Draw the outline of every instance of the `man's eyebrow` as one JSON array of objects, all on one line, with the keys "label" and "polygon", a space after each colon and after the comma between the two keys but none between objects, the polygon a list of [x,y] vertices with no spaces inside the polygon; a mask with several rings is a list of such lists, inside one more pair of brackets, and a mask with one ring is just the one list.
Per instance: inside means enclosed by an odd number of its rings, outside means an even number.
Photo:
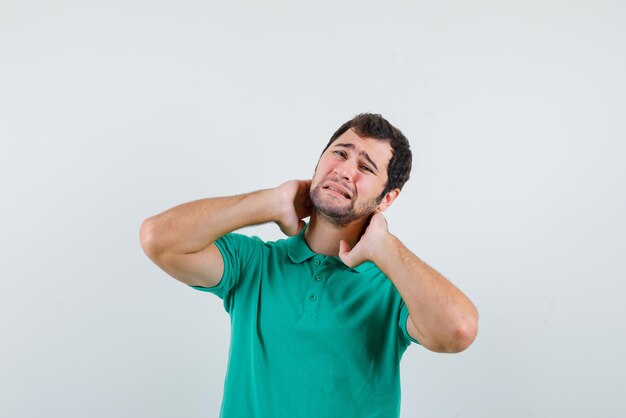
[{"label": "man's eyebrow", "polygon": [[[365,151],[360,151],[359,155],[365,158],[374,168],[378,173],[378,168],[376,164],[375,163]],[[355,150],[354,149],[356,148],[354,144],[348,143],[338,143],[334,146],[341,147],[342,147]]]}]

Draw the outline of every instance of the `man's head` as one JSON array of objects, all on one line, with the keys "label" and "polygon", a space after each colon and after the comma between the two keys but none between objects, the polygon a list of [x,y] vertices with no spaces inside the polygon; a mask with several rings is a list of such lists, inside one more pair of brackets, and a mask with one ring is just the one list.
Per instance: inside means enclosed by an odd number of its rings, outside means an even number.
[{"label": "man's head", "polygon": [[344,225],[371,214],[376,209],[384,210],[393,202],[408,179],[410,174],[412,157],[408,141],[402,133],[381,116],[376,114],[361,114],[342,125],[333,135],[320,157],[311,185],[311,199],[316,210],[336,225]]},{"label": "man's head", "polygon": [[409,179],[412,166],[412,155],[408,140],[399,129],[395,127],[379,114],[364,113],[356,116],[342,125],[337,130],[332,136],[322,153],[343,134],[350,128],[358,135],[365,138],[371,138],[387,142],[390,144],[393,154],[388,164],[388,181],[385,188],[381,193],[381,199],[388,192],[394,189],[401,190],[404,185]]}]

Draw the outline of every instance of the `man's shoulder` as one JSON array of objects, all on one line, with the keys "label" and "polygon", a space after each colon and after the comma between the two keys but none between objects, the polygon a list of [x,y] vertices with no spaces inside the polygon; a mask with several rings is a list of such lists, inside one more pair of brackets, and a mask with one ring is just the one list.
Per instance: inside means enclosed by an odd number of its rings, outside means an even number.
[{"label": "man's shoulder", "polygon": [[288,243],[288,239],[265,240],[256,235],[249,235],[239,232],[230,232],[219,238],[216,242],[226,247],[231,248],[252,247],[257,249],[264,248],[269,248],[267,249],[287,247]]},{"label": "man's shoulder", "polygon": [[292,259],[289,247],[289,239],[279,239],[272,241],[266,241],[255,235],[251,236],[237,232],[233,232],[225,235],[215,242],[221,252],[225,260],[229,260],[229,263],[239,263],[247,268],[254,268],[251,266],[258,266],[255,268],[268,268],[268,266],[276,266],[285,264],[289,264]]}]

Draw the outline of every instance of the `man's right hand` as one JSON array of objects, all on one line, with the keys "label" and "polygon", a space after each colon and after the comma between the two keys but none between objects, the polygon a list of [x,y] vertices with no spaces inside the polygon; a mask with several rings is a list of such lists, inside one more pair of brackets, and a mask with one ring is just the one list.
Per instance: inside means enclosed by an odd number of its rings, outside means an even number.
[{"label": "man's right hand", "polygon": [[311,215],[312,207],[309,194],[311,180],[291,180],[282,184],[275,189],[277,197],[277,216],[275,221],[283,233],[289,236],[297,235],[306,224],[303,219]]},{"label": "man's right hand", "polygon": [[243,227],[274,221],[287,236],[297,235],[305,225],[303,218],[310,216],[312,208],[309,196],[310,180],[291,180],[276,187],[234,196],[202,199],[179,205],[147,219],[143,222],[140,231],[140,241],[146,255],[168,274],[186,284],[207,287],[215,286],[222,277],[224,266],[222,256],[214,243],[219,237]]}]

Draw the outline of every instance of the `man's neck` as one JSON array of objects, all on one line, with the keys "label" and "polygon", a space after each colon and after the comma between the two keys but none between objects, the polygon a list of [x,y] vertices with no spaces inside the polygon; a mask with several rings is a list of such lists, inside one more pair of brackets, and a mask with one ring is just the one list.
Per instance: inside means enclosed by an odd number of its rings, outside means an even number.
[{"label": "man's neck", "polygon": [[309,224],[304,234],[304,239],[311,250],[316,253],[326,255],[337,256],[339,252],[339,242],[343,239],[353,248],[361,237],[367,219],[359,219],[345,226],[337,226],[313,210],[310,219]]}]

